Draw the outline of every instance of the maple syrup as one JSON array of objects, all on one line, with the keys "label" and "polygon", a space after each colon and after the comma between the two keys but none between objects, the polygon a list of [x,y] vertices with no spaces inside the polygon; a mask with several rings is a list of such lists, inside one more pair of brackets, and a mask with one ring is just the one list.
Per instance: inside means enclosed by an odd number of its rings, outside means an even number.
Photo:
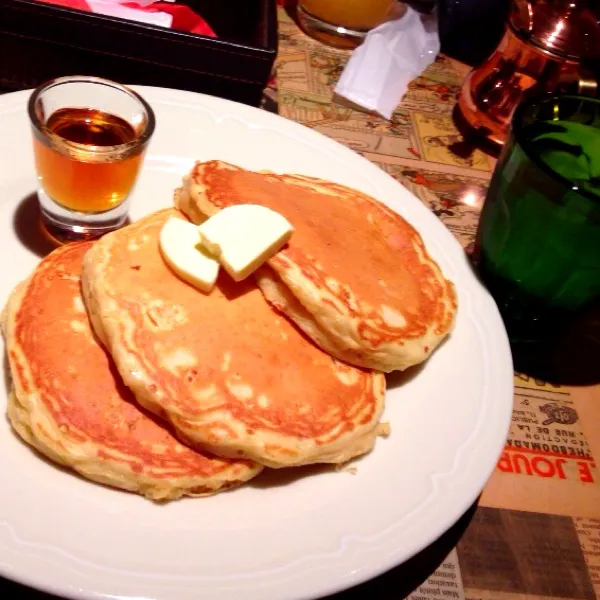
[{"label": "maple syrup", "polygon": [[125,200],[132,188],[138,173],[144,148],[132,148],[128,145],[137,139],[137,132],[131,124],[118,116],[96,109],[67,107],[56,110],[45,123],[46,136],[36,132],[34,139],[34,154],[39,179],[43,188],[50,198],[60,205],[71,210],[88,213],[104,212],[115,208]]}]

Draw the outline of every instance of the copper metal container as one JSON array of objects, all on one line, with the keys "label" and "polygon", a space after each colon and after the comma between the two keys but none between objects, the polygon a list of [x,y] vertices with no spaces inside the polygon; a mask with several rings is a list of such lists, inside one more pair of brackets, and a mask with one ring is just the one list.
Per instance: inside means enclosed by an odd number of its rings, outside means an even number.
[{"label": "copper metal container", "polygon": [[596,95],[600,87],[593,74],[591,67],[600,63],[600,0],[513,0],[505,34],[497,48],[489,58],[470,72],[465,81],[458,102],[458,120],[467,125],[480,136],[495,144],[503,144],[507,135],[512,114],[517,105],[531,94],[545,92],[572,92],[588,95]]}]

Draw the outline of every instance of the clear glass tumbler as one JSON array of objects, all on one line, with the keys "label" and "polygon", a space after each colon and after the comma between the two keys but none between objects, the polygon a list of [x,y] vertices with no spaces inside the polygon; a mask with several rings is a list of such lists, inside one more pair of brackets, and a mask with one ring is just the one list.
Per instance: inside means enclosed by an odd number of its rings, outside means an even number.
[{"label": "clear glass tumbler", "polygon": [[155,127],[155,116],[150,106],[139,94],[120,84],[96,77],[72,76],[52,80],[38,87],[31,95],[28,108],[33,134],[33,145],[36,170],[39,183],[38,195],[43,225],[51,236],[61,242],[96,238],[123,225],[127,219],[129,198],[140,170],[144,154]]}]

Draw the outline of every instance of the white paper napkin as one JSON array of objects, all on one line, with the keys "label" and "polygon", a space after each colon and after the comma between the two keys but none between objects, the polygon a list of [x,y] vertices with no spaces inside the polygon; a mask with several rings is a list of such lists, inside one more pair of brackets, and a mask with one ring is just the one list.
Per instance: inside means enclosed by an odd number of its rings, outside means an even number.
[{"label": "white paper napkin", "polygon": [[383,23],[368,33],[363,44],[353,52],[335,89],[335,93],[368,110],[376,112],[389,119],[407,89],[409,82],[424,71],[426,67],[433,62],[440,48],[436,15],[423,15],[408,6],[407,11],[401,18]]},{"label": "white paper napkin", "polygon": [[[154,12],[150,13],[121,5],[120,0],[86,0],[92,12],[108,16],[121,18],[160,26],[170,28],[172,24],[173,19],[172,15],[162,12]],[[136,0],[138,4],[145,7],[159,0]],[[172,2],[175,0],[164,0],[163,1]],[[122,0],[124,2],[128,0]]]}]

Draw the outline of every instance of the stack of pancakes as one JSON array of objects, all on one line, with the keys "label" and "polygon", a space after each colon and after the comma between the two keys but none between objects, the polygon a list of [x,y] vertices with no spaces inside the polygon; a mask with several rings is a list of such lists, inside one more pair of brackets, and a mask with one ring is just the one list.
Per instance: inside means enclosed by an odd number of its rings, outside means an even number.
[{"label": "stack of pancakes", "polygon": [[[418,233],[400,217],[370,197],[338,185],[304,177],[251,172],[220,162],[197,163],[175,194],[176,208],[157,212],[94,243],[71,244],[52,252],[12,294],[2,318],[13,382],[8,413],[17,434],[43,454],[90,479],[160,500],[214,493],[238,485],[257,475],[264,467],[277,468],[319,463],[341,464],[372,449],[378,436],[388,431],[380,421],[384,406],[385,373],[423,362],[452,329],[456,308],[455,290],[429,256]],[[198,223],[227,206],[242,202],[264,205],[284,215],[296,229],[288,245],[245,281],[236,283],[223,272],[211,294],[203,294],[177,277],[162,260],[158,242],[159,231],[171,215]]]}]

